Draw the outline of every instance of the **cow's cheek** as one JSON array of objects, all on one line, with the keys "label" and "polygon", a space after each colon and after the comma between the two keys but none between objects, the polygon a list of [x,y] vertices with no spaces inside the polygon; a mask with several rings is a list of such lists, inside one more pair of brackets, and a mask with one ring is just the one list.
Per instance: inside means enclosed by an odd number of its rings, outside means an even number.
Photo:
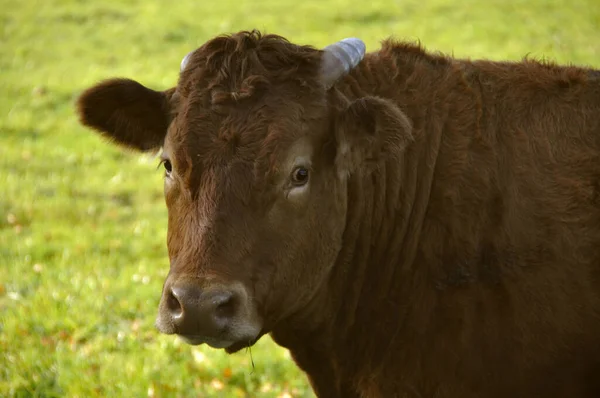
[{"label": "cow's cheek", "polygon": [[347,200],[345,192],[345,185],[332,177],[323,184],[323,188],[315,199],[311,229],[312,249],[312,255],[314,260],[307,272],[315,275],[320,279],[327,278],[336,260],[338,254],[341,248],[344,230],[346,223],[345,219],[347,206]]},{"label": "cow's cheek", "polygon": [[258,291],[264,295],[266,304],[270,312],[279,313],[298,303],[301,299],[306,281],[304,268],[307,260],[305,253],[308,244],[307,235],[311,229],[306,226],[306,218],[300,214],[306,214],[306,209],[300,209],[284,200],[279,200],[271,207],[261,223],[262,228],[255,236],[256,255],[259,259],[258,269],[254,272]]},{"label": "cow's cheek", "polygon": [[181,203],[181,199],[176,189],[173,189],[165,192],[165,198],[167,210],[168,223],[167,224],[167,243],[168,255],[172,264],[185,243],[185,225],[184,221],[186,217],[185,211],[186,207],[184,203]]},{"label": "cow's cheek", "polygon": [[330,185],[322,190],[322,194],[314,196],[310,206],[307,210],[310,214],[307,221],[303,226],[304,229],[301,234],[303,238],[302,243],[294,258],[302,259],[301,263],[296,265],[303,272],[297,277],[308,295],[312,295],[316,290],[321,288],[327,280],[334,265],[341,247],[344,227],[345,207],[344,197],[338,194],[339,190],[335,185]]},{"label": "cow's cheek", "polygon": [[264,264],[264,271],[257,280],[260,281],[257,288],[265,294],[266,307],[278,314],[292,312],[306,304],[319,288],[323,286],[332,268],[341,245],[346,204],[344,195],[340,194],[342,187],[336,185],[332,186],[329,181],[324,181],[315,189],[311,189],[311,196],[303,205],[296,197],[294,202],[278,201],[270,210],[264,220],[266,226],[263,230],[265,234],[255,237],[259,240],[270,265]]},{"label": "cow's cheek", "polygon": [[182,231],[177,222],[175,222],[175,217],[170,210],[169,213],[169,218],[167,230],[167,246],[169,258],[171,263],[173,263],[181,249],[183,241]]}]

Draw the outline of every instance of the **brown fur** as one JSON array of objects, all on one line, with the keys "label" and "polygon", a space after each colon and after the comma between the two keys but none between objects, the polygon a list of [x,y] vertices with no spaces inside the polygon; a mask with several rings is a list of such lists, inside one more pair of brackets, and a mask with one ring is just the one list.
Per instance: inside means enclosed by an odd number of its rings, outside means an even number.
[{"label": "brown fur", "polygon": [[[142,93],[133,82],[117,80],[91,88],[80,99],[82,122],[137,150],[157,147],[165,134],[165,153],[175,170],[165,183],[169,220],[168,241],[171,269],[166,285],[184,277],[207,286],[220,281],[240,281],[250,290],[265,332],[291,351],[319,397],[600,397],[600,81],[597,71],[534,61],[500,62],[460,60],[427,52],[412,44],[384,41],[380,51],[367,54],[359,66],[327,92],[317,77],[321,51],[294,45],[277,36],[242,32],[213,39],[196,51],[176,87],[161,94],[171,106],[166,111],[154,91]],[[312,153],[310,191],[293,199],[288,195],[289,156],[299,153]],[[138,100],[125,106],[122,93],[135,92]],[[117,115],[121,128],[115,128],[110,115]],[[234,352],[246,344],[242,342],[227,351]]]}]

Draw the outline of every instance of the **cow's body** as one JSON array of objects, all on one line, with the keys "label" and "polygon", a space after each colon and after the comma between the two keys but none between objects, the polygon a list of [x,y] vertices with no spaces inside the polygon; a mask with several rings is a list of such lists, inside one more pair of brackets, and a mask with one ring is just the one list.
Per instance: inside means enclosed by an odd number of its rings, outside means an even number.
[{"label": "cow's body", "polygon": [[[348,190],[350,199],[345,244],[328,285],[316,299],[313,313],[284,329],[272,331],[276,341],[290,348],[301,366],[317,381],[317,390],[324,396],[339,396],[398,397],[600,397],[600,79],[590,77],[585,70],[543,66],[535,62],[517,63],[462,62],[422,54],[411,48],[392,49],[368,57],[339,87],[350,97],[372,94],[394,99],[412,122],[416,139],[400,161],[389,161],[371,176],[355,175]],[[379,69],[380,83],[375,87],[370,73]],[[298,325],[309,325],[315,330],[298,331]]]},{"label": "cow's body", "polygon": [[[311,226],[325,242],[333,234],[328,251],[315,245],[313,261],[298,248],[298,264],[308,264],[319,277],[304,285],[303,272],[284,268],[264,285],[260,271],[240,271],[239,278],[254,292],[256,315],[244,308],[244,317],[261,320],[260,335],[270,332],[277,343],[289,348],[298,365],[306,371],[319,397],[434,397],[445,398],[564,397],[600,397],[600,79],[597,72],[581,68],[550,65],[529,61],[519,63],[473,62],[428,54],[415,46],[386,42],[380,52],[367,54],[361,63],[314,103],[354,104],[364,98],[381,97],[401,110],[411,125],[406,145],[394,145],[394,136],[408,134],[404,128],[378,128],[382,149],[369,152],[360,166],[347,173],[337,172],[327,178],[336,203],[326,215],[307,205],[302,211],[319,221]],[[216,249],[194,250],[181,248],[187,244],[205,248],[205,241],[193,241],[189,234],[174,232],[169,241],[171,257],[209,265],[202,256],[221,259],[227,257]],[[244,208],[234,204],[232,190],[222,192],[245,222],[214,224],[215,237],[249,225]],[[263,252],[240,231],[238,241],[247,256]],[[219,274],[219,270],[187,266],[172,268],[172,273]],[[310,239],[292,214],[290,224],[309,243]],[[379,118],[361,117],[354,123],[385,125]],[[90,125],[86,110],[93,102],[89,93],[82,112]],[[158,326],[168,333],[175,332],[168,321]],[[285,288],[282,294],[260,292],[278,290],[278,279]],[[307,115],[311,112],[305,99],[298,97]],[[347,149],[338,143],[336,159]],[[275,297],[285,308],[278,307],[268,299]],[[377,158],[389,146],[391,155]],[[229,346],[228,351],[240,349],[245,344]],[[327,192],[317,188],[316,176],[312,192]],[[270,209],[264,217],[275,217]],[[265,240],[276,245],[269,234]],[[187,87],[183,78],[178,88]],[[279,257],[279,246],[272,247]]]}]

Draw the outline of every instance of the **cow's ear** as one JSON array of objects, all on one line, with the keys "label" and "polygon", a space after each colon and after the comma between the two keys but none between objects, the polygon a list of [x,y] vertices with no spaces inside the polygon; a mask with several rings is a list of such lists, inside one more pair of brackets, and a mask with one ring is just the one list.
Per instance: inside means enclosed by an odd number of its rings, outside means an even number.
[{"label": "cow's ear", "polygon": [[155,150],[162,146],[171,119],[170,100],[175,88],[164,91],[156,91],[148,88],[135,81],[128,79],[111,79],[102,82],[84,91],[77,101],[77,109],[81,123],[97,131],[103,136],[116,143],[131,149],[142,151]]},{"label": "cow's ear", "polygon": [[378,163],[391,156],[396,156],[402,153],[406,146],[413,140],[411,123],[405,114],[391,101],[377,97],[368,96],[356,100],[350,103],[348,107],[338,114],[335,131],[337,144],[336,164],[340,172],[350,174],[359,168],[369,170]]}]

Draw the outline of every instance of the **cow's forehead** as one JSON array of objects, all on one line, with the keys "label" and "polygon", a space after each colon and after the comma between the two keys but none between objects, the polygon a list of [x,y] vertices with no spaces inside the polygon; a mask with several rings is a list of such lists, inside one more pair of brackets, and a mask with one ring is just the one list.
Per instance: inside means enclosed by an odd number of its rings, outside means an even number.
[{"label": "cow's forehead", "polygon": [[282,151],[309,131],[304,115],[297,109],[302,107],[296,103],[291,102],[270,106],[262,102],[254,104],[244,104],[222,112],[200,106],[193,100],[188,104],[184,104],[183,111],[174,120],[167,135],[165,147],[182,155],[192,158],[197,157],[214,160],[235,158],[249,160],[255,159],[264,152]]}]

